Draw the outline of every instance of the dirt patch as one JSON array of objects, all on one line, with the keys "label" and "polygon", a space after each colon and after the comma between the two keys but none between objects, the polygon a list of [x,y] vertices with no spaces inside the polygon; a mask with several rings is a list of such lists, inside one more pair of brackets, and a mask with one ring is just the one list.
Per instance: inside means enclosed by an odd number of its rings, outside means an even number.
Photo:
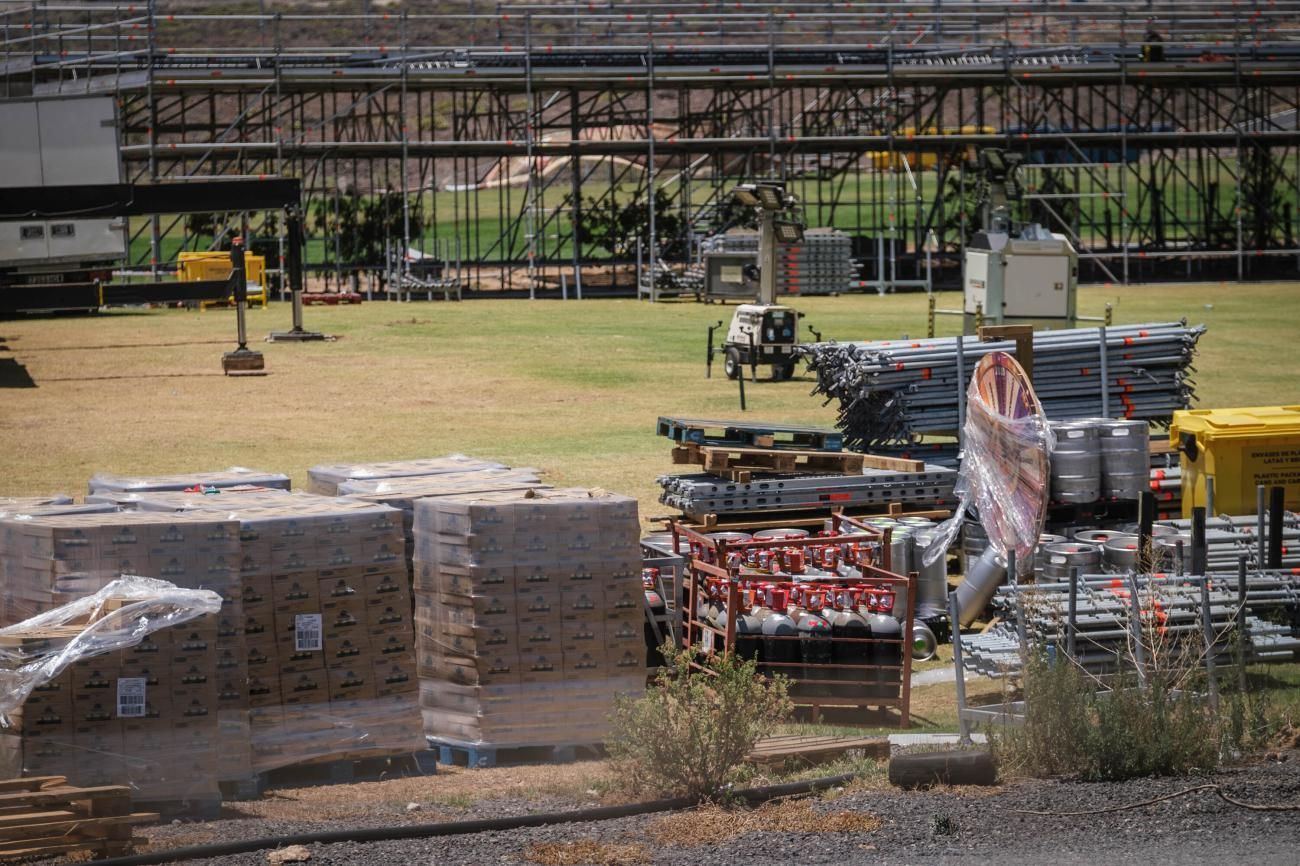
[{"label": "dirt patch", "polygon": [[734,810],[711,805],[662,817],[653,822],[648,829],[649,836],[658,844],[679,847],[692,847],[721,844],[751,832],[789,833],[796,834],[857,833],[873,832],[881,827],[881,820],[870,813],[851,810],[820,810],[812,800],[788,800],[767,803],[754,810]]},{"label": "dirt patch", "polygon": [[525,852],[526,859],[542,866],[639,866],[653,862],[650,853],[640,844],[607,843],[593,839],[583,839],[570,842],[533,843]]}]

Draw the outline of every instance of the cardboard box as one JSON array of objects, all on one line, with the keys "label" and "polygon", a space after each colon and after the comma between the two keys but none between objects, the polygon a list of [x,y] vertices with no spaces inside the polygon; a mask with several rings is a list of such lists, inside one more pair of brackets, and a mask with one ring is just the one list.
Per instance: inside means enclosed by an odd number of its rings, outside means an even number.
[{"label": "cardboard box", "polygon": [[604,620],[594,616],[586,618],[572,618],[564,620],[561,627],[561,650],[566,656],[573,652],[586,652],[596,648],[603,648],[607,639]]}]

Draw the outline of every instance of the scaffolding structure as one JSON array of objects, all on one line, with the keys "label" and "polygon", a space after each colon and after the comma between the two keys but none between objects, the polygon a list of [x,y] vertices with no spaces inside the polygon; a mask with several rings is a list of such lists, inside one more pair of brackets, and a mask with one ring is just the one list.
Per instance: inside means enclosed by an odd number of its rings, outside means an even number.
[{"label": "scaffolding structure", "polygon": [[[779,177],[800,198],[808,225],[837,227],[852,236],[864,285],[924,279],[930,258],[938,284],[957,282],[964,243],[974,229],[976,184],[965,163],[977,147],[993,146],[1026,152],[1024,215],[1067,235],[1080,251],[1081,279],[1122,283],[1156,279],[1259,278],[1294,272],[1300,261],[1300,111],[1300,0],[1101,0],[1097,2],[946,0],[886,0],[882,2],[623,2],[447,3],[437,14],[371,7],[361,0],[352,14],[286,11],[292,4],[261,0],[258,12],[223,13],[185,0],[148,0],[138,3],[0,2],[0,96],[112,93],[119,100],[123,160],[131,183],[223,176],[297,176],[304,182],[308,271],[341,283],[355,274],[387,274],[390,289],[452,282],[472,289],[584,295],[635,290],[620,265],[688,262],[703,238],[735,222],[725,194],[736,181]],[[155,271],[172,267],[178,250],[217,242],[220,227],[156,218],[131,225],[130,265]],[[252,213],[251,235],[283,244],[281,226]]]}]

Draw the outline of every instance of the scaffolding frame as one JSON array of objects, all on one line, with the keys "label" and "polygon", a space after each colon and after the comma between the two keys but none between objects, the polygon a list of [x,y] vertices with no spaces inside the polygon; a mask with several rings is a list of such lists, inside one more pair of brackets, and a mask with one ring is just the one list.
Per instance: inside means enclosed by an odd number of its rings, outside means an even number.
[{"label": "scaffolding frame", "polygon": [[[953,285],[970,230],[974,189],[963,159],[981,145],[1028,152],[1025,213],[1078,245],[1082,279],[1124,284],[1154,279],[1257,278],[1293,272],[1300,263],[1300,0],[1251,0],[1231,6],[1197,0],[1112,0],[1077,8],[1046,2],[990,3],[973,0],[891,0],[866,8],[844,2],[638,3],[634,14],[617,3],[460,3],[456,13],[373,12],[364,1],[354,14],[203,14],[190,5],[0,2],[0,95],[104,93],[118,97],[127,181],[152,182],[216,176],[301,177],[309,219],[308,270],[335,282],[393,272],[393,261],[350,264],[341,219],[362,200],[377,204],[402,274],[411,248],[438,259],[456,285],[526,294],[636,292],[627,272],[641,246],[649,263],[687,261],[702,238],[727,224],[726,190],[737,181],[777,177],[800,198],[809,225],[833,225],[852,235],[865,287],[924,281]],[[130,267],[166,270],[179,249],[201,242],[183,220],[133,223]],[[609,245],[592,227],[638,207],[650,229],[642,244]],[[277,237],[283,230],[253,214],[252,233]],[[354,45],[314,34],[355,33]]]}]

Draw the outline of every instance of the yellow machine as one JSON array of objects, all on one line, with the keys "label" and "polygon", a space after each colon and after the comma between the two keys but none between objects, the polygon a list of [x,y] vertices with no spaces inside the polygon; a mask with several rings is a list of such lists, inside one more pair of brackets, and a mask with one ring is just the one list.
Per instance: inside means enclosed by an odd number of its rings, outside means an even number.
[{"label": "yellow machine", "polygon": [[[229,276],[231,268],[230,252],[224,251],[181,251],[178,256],[177,280],[186,282],[193,281],[224,279]],[[263,277],[265,270],[265,257],[245,253],[244,258],[248,286],[247,301],[249,305],[259,305],[265,309],[267,301],[267,294]],[[205,309],[221,302],[203,301],[200,308]],[[234,307],[235,300],[232,294],[225,302]]]},{"label": "yellow machine", "polygon": [[1257,508],[1257,485],[1282,486],[1285,491],[1285,508],[1300,511],[1300,405],[1179,411],[1174,413],[1170,431],[1171,444],[1181,452],[1183,517],[1191,517],[1193,507],[1206,505],[1205,483],[1206,477],[1214,479],[1214,512],[1222,514],[1253,514]]}]

